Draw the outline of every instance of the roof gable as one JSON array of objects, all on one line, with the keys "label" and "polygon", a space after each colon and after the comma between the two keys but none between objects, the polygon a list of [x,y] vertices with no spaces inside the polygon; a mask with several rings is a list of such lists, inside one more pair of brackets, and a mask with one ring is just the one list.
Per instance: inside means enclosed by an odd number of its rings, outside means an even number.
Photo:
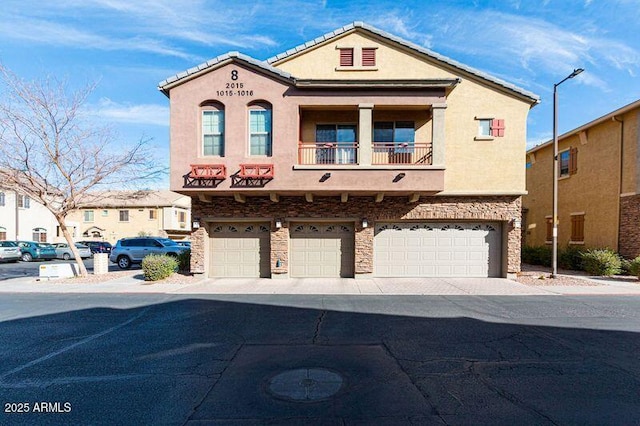
[{"label": "roof gable", "polygon": [[362,22],[357,21],[337,29],[282,53],[269,58],[266,62],[272,65],[277,66],[335,40],[357,32],[372,35],[386,42],[410,51],[427,59],[441,66],[454,72],[463,74],[469,78],[487,83],[500,90],[524,99],[531,104],[539,103],[539,97],[531,92],[456,61],[447,57]]}]

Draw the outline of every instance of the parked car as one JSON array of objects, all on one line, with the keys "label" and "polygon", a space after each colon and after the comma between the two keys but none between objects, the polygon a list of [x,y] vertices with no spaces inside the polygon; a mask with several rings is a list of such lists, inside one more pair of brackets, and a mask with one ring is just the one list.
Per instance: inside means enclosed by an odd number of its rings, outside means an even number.
[{"label": "parked car", "polygon": [[[54,245],[56,253],[57,258],[61,259],[68,260],[74,257],[74,255],[71,249],[67,243],[56,243]],[[92,256],[92,252],[88,246],[80,243],[75,243],[75,245],[78,250],[79,254],[82,259],[88,258]]]},{"label": "parked car", "polygon": [[112,250],[109,258],[111,262],[116,263],[122,269],[126,269],[130,268],[132,264],[140,264],[145,256],[152,254],[163,254],[176,256],[189,248],[178,245],[175,241],[167,238],[155,237],[136,237],[134,238],[126,238],[118,240]]},{"label": "parked car", "polygon": [[56,258],[56,253],[55,249],[52,244],[47,243],[43,243],[32,241],[16,241],[21,250],[21,260],[28,262],[35,260],[44,260],[48,261]]},{"label": "parked car", "polygon": [[9,241],[0,241],[0,261],[13,262],[17,262],[21,257],[21,250],[15,242]]},{"label": "parked car", "polygon": [[88,246],[93,254],[98,253],[105,253],[109,254],[112,250],[112,245],[105,241],[79,241],[78,243]]}]

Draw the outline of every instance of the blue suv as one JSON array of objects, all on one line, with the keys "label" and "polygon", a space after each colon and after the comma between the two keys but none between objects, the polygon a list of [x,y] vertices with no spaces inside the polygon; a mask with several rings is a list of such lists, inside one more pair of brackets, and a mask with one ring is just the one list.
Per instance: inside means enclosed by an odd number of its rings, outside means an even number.
[{"label": "blue suv", "polygon": [[126,269],[130,268],[132,264],[140,264],[145,256],[152,254],[164,254],[172,256],[177,256],[189,248],[178,245],[175,241],[167,238],[155,237],[137,237],[135,238],[126,238],[118,240],[116,244],[112,249],[109,259],[112,263],[117,263],[121,269]]}]

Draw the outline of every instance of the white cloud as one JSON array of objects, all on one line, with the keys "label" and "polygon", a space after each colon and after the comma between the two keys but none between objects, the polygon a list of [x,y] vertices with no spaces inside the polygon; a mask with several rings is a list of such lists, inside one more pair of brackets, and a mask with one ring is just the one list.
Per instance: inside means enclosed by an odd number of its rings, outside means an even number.
[{"label": "white cloud", "polygon": [[117,103],[108,98],[102,98],[97,105],[90,105],[87,112],[91,117],[99,117],[102,121],[135,124],[142,124],[169,127],[169,107],[155,104],[142,104],[134,105]]}]

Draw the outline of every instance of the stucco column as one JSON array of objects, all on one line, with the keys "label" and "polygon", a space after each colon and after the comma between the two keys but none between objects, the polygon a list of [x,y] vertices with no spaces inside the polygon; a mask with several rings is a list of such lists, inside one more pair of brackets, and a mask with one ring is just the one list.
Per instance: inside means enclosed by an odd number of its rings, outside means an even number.
[{"label": "stucco column", "polygon": [[372,159],[372,112],[374,105],[372,104],[358,104],[359,111],[358,140],[359,148],[358,163],[361,165],[371,165]]},{"label": "stucco column", "polygon": [[443,166],[445,165],[445,110],[448,105],[444,104],[432,104],[432,165]]}]

